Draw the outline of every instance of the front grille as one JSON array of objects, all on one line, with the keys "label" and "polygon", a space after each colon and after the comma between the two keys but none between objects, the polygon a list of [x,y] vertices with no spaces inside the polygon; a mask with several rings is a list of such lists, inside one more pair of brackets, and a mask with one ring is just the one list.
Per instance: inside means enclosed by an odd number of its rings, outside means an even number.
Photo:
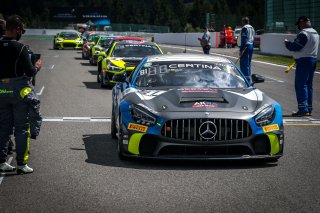
[{"label": "front grille", "polygon": [[[252,132],[251,128],[248,122],[244,120],[234,119],[178,119],[176,120],[170,120],[166,122],[161,131],[161,135],[168,138],[189,141],[227,141],[241,139],[251,136]],[[199,128],[201,127],[202,131],[209,129],[211,135],[200,134]],[[207,125],[209,123],[208,127],[203,125]]]},{"label": "front grille", "polygon": [[64,43],[63,46],[66,47],[76,47],[76,44],[74,43]]}]

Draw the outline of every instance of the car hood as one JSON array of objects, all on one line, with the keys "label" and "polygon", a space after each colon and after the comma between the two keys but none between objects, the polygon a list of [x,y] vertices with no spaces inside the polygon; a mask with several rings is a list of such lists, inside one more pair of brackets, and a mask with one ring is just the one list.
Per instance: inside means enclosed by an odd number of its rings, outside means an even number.
[{"label": "car hood", "polygon": [[125,66],[130,67],[134,67],[138,65],[143,58],[141,57],[111,57],[113,58],[109,58],[109,61],[113,63],[115,65],[119,67],[124,68]]},{"label": "car hood", "polygon": [[263,101],[264,96],[262,92],[254,88],[240,89],[201,89],[195,88],[160,90],[143,90],[131,88],[124,91],[124,98],[130,102],[142,105],[157,112],[193,112],[197,111],[201,112],[205,111],[238,112],[253,112],[257,109],[258,103]]}]

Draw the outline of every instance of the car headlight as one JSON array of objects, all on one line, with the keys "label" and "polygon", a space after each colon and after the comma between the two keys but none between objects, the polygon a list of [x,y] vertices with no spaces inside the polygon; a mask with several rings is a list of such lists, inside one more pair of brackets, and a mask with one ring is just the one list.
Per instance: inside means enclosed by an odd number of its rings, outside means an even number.
[{"label": "car headlight", "polygon": [[155,124],[156,124],[156,117],[150,112],[146,109],[139,106],[135,104],[131,104],[129,108],[130,108],[132,117],[136,122],[143,125],[152,126]]},{"label": "car headlight", "polygon": [[56,42],[59,43],[63,41],[64,40],[57,39]]},{"label": "car headlight", "polygon": [[113,71],[120,71],[124,69],[115,65],[109,61],[107,65],[107,69]]},{"label": "car headlight", "polygon": [[265,126],[273,122],[273,121],[275,117],[275,110],[273,105],[269,105],[260,111],[255,117],[255,121],[257,125],[261,127],[261,126]]}]

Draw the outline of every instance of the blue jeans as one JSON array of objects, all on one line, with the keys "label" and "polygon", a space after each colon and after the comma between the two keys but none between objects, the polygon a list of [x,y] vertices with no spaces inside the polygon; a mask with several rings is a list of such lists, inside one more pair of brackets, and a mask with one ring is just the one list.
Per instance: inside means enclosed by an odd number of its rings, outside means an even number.
[{"label": "blue jeans", "polygon": [[296,68],[295,81],[295,85],[296,97],[298,105],[298,111],[303,113],[307,112],[311,113],[312,111],[313,86],[313,80],[315,69],[316,71],[317,58],[309,57],[303,57],[305,58],[300,58],[296,60],[297,65]]},{"label": "blue jeans", "polygon": [[251,81],[251,77],[250,79],[251,73],[251,63],[253,51],[253,44],[249,45],[248,45],[243,55],[241,56],[240,61],[240,69],[243,75],[244,75],[250,84]]}]

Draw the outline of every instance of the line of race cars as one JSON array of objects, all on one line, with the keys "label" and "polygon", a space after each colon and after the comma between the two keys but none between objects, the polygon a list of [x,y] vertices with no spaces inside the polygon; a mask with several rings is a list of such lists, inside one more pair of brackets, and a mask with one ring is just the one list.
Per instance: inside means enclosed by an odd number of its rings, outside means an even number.
[{"label": "line of race cars", "polygon": [[[138,37],[122,37],[106,35],[92,35],[88,36],[83,47],[83,58],[91,60],[97,63],[97,81],[103,87],[112,87],[112,107],[111,134],[112,138],[117,139],[118,155],[122,160],[131,157],[171,159],[196,159],[227,160],[262,159],[268,161],[276,161],[283,155],[284,137],[282,110],[280,104],[255,87],[255,83],[265,82],[263,77],[256,74],[252,75],[252,83],[248,82],[234,63],[227,58],[200,54],[165,54],[157,44]],[[100,42],[109,40],[104,43]]]}]

